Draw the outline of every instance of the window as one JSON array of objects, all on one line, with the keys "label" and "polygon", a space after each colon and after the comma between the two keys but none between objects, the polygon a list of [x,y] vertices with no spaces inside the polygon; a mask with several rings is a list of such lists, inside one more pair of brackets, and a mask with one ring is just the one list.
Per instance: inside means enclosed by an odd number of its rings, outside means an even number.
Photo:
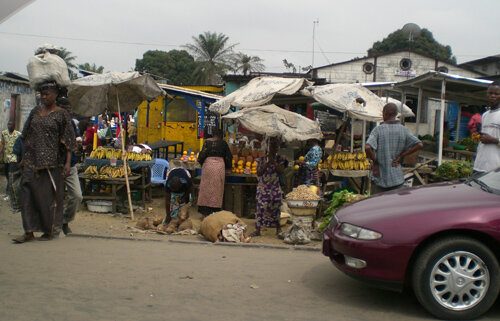
[{"label": "window", "polygon": [[448,73],[448,68],[445,66],[441,66],[439,67],[438,67],[437,71],[445,73]]},{"label": "window", "polygon": [[412,65],[412,61],[411,60],[407,58],[402,58],[400,62],[400,68],[403,70],[410,70]]},{"label": "window", "polygon": [[367,62],[363,64],[363,72],[367,74],[372,74],[374,71],[374,67],[373,63]]}]

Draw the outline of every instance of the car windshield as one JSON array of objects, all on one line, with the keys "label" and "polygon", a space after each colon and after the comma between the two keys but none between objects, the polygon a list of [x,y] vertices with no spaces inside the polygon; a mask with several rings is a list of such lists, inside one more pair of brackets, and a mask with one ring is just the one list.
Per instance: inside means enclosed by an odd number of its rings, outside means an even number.
[{"label": "car windshield", "polygon": [[489,172],[476,174],[469,178],[465,183],[470,186],[477,187],[487,192],[495,194],[500,196],[500,168]]}]

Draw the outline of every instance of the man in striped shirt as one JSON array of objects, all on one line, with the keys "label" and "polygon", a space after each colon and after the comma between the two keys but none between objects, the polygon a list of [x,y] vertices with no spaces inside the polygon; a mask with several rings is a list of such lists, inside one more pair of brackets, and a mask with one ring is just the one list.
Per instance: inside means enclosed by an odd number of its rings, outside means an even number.
[{"label": "man in striped shirt", "polygon": [[383,109],[383,123],[373,129],[366,143],[365,151],[368,157],[373,163],[371,177],[373,183],[372,190],[372,194],[375,194],[395,189],[401,188],[404,182],[404,177],[401,166],[401,163],[404,157],[415,152],[423,147],[423,143],[396,119],[397,113],[397,106],[392,103],[387,103]]}]

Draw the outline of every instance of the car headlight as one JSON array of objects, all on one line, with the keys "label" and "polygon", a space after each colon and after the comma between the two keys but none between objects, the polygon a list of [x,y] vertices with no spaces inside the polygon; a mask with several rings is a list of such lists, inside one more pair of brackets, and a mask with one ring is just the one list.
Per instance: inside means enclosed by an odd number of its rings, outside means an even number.
[{"label": "car headlight", "polygon": [[347,236],[355,239],[364,240],[377,240],[381,238],[382,238],[382,234],[378,232],[363,228],[362,228],[358,226],[347,223],[342,223],[341,227],[340,228],[341,233]]},{"label": "car headlight", "polygon": [[328,229],[331,230],[333,230],[338,223],[338,219],[336,215],[334,215],[336,214],[332,215],[331,219],[328,225]]}]

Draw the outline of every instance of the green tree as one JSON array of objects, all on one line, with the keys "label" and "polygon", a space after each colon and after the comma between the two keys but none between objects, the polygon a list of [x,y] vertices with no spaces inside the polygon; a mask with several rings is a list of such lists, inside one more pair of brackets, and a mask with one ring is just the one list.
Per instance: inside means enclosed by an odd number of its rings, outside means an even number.
[{"label": "green tree", "polygon": [[136,63],[135,70],[141,72],[151,74],[156,80],[166,79],[169,84],[178,85],[190,85],[195,84],[193,75],[196,65],[193,57],[185,50],[172,50],[168,52],[156,50],[152,50],[144,53],[142,59],[136,59]]},{"label": "green tree", "polygon": [[104,67],[102,66],[97,67],[95,63],[91,64],[87,62],[83,64],[79,64],[78,67],[81,70],[83,70],[95,73],[103,73],[104,69]]},{"label": "green tree", "polygon": [[265,67],[261,58],[257,56],[250,56],[240,52],[240,53],[235,54],[233,63],[235,63],[233,67],[235,72],[241,71],[244,76],[252,72],[260,72],[265,70]]},{"label": "green tree", "polygon": [[73,62],[76,58],[76,56],[73,56],[73,54],[65,48],[63,47],[62,47],[55,53],[64,60],[68,68],[69,77],[73,80],[77,78],[77,75],[75,71],[76,71],[77,67]]},{"label": "green tree", "polygon": [[283,59],[282,61],[284,65],[287,70],[293,73],[295,73],[297,72],[297,68],[296,67],[292,62],[288,62],[288,60],[287,59]]},{"label": "green tree", "polygon": [[195,78],[199,83],[207,85],[210,84],[216,84],[222,80],[222,76],[229,70],[231,69],[231,62],[234,61],[234,54],[233,49],[237,44],[228,45],[229,38],[225,35],[221,33],[210,32],[206,32],[193,38],[193,43],[184,46],[191,54],[195,59],[197,65],[194,71]]},{"label": "green tree", "polygon": [[450,46],[446,46],[439,43],[434,39],[432,32],[425,28],[421,30],[419,35],[413,37],[413,41],[410,41],[409,36],[399,29],[389,35],[381,41],[376,41],[368,51],[368,56],[373,56],[387,53],[400,50],[406,50],[410,49],[413,51],[440,59],[452,63],[456,63],[456,57],[452,55],[452,50]]}]

